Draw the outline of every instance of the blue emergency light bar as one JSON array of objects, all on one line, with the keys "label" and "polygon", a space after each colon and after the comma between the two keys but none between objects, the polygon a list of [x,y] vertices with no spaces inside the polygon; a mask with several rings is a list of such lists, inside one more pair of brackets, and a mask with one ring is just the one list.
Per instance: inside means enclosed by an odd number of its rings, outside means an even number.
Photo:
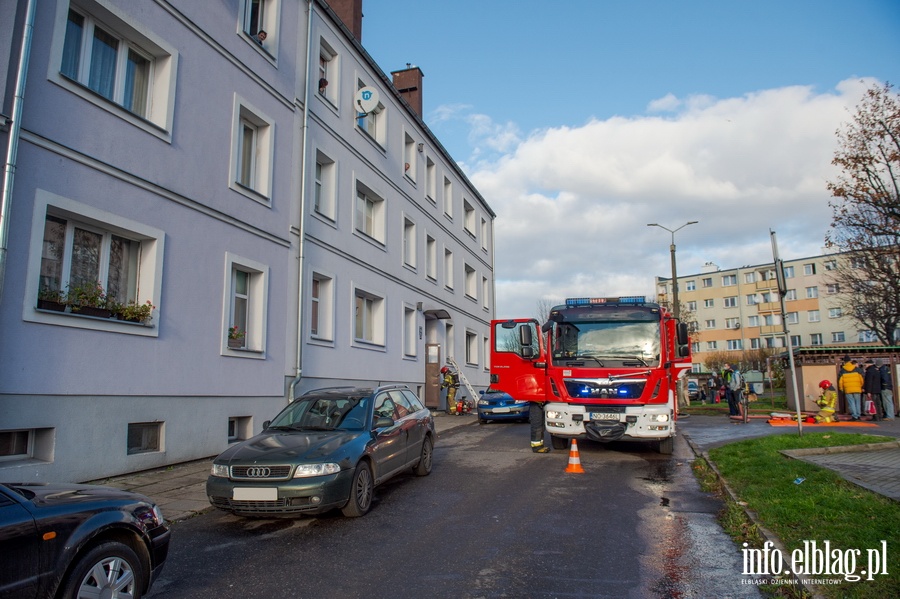
[{"label": "blue emergency light bar", "polygon": [[646,296],[622,296],[620,297],[613,297],[593,298],[589,297],[577,298],[566,298],[566,306],[581,306],[597,304],[642,304],[646,303]]}]

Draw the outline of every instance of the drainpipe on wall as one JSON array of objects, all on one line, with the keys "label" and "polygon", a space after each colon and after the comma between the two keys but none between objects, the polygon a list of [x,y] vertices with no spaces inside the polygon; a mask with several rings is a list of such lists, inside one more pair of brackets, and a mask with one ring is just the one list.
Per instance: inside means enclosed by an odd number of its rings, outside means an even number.
[{"label": "drainpipe on wall", "polygon": [[0,303],[2,299],[8,255],[9,212],[11,206],[13,185],[16,166],[17,152],[21,126],[21,118],[33,30],[35,0],[29,0],[27,6],[17,73],[12,112],[12,121],[10,126],[2,192],[0,199]]},{"label": "drainpipe on wall", "polygon": [[312,55],[312,39],[311,35],[313,12],[312,0],[307,0],[308,13],[307,26],[307,51],[304,78],[304,99],[301,143],[300,188],[300,198],[298,231],[297,282],[297,331],[296,362],[295,366],[296,374],[289,386],[288,393],[288,403],[293,402],[296,386],[302,378],[303,324],[303,311],[304,299],[303,295],[304,281],[305,214],[306,208],[306,174],[308,127],[309,123],[310,79]]}]

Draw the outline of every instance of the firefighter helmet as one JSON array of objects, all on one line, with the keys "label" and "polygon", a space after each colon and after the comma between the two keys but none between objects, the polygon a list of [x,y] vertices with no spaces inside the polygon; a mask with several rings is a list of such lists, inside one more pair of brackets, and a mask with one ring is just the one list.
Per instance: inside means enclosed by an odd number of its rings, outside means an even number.
[{"label": "firefighter helmet", "polygon": [[825,379],[826,380],[822,380],[819,384],[819,388],[826,389],[832,386],[832,384],[829,380]]},{"label": "firefighter helmet", "polygon": [[447,374],[445,373],[449,372],[449,368],[447,366],[443,366],[440,371],[443,374]]}]

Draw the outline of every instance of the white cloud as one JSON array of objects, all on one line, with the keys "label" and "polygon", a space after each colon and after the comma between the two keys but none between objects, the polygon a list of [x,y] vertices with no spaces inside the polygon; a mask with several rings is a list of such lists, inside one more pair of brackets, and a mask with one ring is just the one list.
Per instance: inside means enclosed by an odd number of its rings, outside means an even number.
[{"label": "white cloud", "polygon": [[849,116],[870,81],[846,80],[828,94],[799,86],[761,91],[734,98],[666,96],[649,104],[658,115],[595,119],[579,127],[563,127],[534,131],[524,137],[514,123],[497,124],[482,115],[454,113],[468,123],[470,143],[476,149],[465,167],[473,183],[498,215],[495,225],[497,317],[532,316],[539,300],[580,295],[652,294],[655,276],[670,276],[669,232],[645,224],[655,222],[673,229],[693,219],[701,222],[679,231],[676,236],[679,275],[698,273],[707,261],[726,268],[772,261],[769,229],[777,230],[781,257],[794,258],[819,254],[831,216],[826,181],[836,175],[831,163],[836,143],[835,131]]}]

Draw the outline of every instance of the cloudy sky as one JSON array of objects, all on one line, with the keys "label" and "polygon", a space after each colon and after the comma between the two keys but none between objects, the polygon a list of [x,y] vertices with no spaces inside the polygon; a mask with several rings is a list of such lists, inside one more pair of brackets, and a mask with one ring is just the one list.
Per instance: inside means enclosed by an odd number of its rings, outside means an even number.
[{"label": "cloudy sky", "polygon": [[776,231],[781,258],[792,259],[821,254],[831,215],[826,182],[837,174],[831,165],[838,128],[848,121],[864,90],[876,82],[900,83],[900,0],[573,0],[552,2],[532,0],[366,0],[362,44],[386,73],[413,64],[423,69],[424,120],[498,215],[495,224],[496,317],[536,316],[538,303],[582,295],[653,295],[655,276],[670,276],[669,232],[646,223],[656,223],[673,230],[693,220],[700,221],[676,232],[678,276],[700,272],[707,262],[726,268],[772,262],[770,229]]}]

